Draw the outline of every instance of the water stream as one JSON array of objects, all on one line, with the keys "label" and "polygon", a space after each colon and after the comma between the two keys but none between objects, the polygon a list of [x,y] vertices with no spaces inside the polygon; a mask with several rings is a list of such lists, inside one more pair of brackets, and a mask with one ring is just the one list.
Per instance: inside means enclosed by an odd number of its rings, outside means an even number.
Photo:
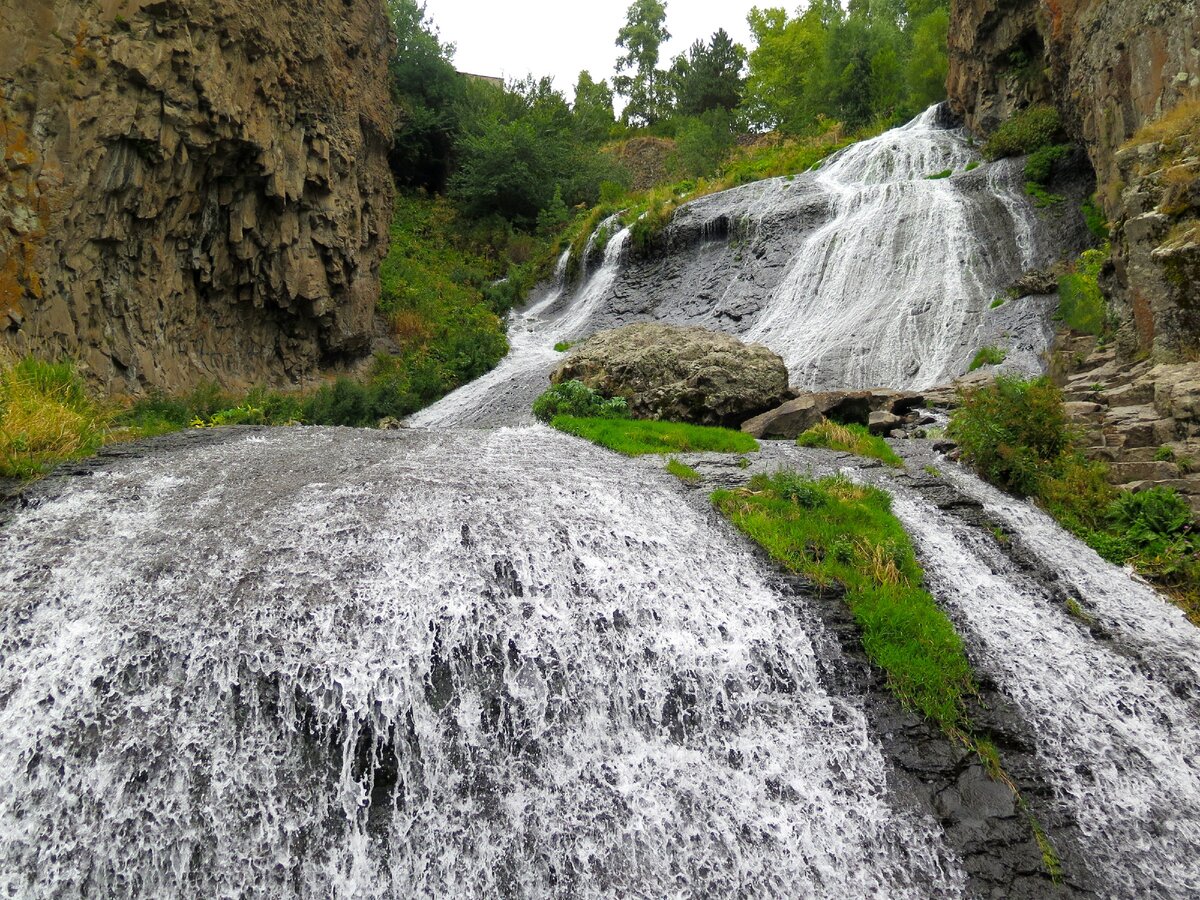
[{"label": "water stream", "polygon": [[0,533],[0,837],[0,892],[6,896],[597,897],[960,897],[963,879],[934,822],[892,807],[883,759],[853,698],[832,697],[819,681],[814,646],[820,626],[772,587],[769,574],[724,526],[688,505],[671,477],[539,427],[520,430],[378,433],[315,429],[279,430],[120,463],[49,498]]}]

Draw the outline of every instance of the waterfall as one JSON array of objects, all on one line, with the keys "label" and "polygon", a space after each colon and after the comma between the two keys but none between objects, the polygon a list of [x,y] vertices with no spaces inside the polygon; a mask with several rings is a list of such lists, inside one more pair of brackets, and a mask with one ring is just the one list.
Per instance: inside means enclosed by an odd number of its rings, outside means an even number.
[{"label": "waterfall", "polygon": [[1200,696],[1196,668],[1200,663],[1200,633],[1161,597],[1133,577],[1105,563],[1030,506],[1004,497],[964,472],[956,471],[951,477],[959,487],[985,501],[987,512],[998,520],[1080,599],[1098,623],[1112,631],[1109,639],[1099,639],[1039,582],[1018,569],[1001,551],[991,535],[965,525],[894,485],[896,512],[920,548],[933,589],[977,651],[975,663],[1015,701],[1037,738],[1037,754],[1058,802],[1077,822],[1113,897],[1193,898],[1200,894]]},{"label": "waterfall", "polygon": [[[816,171],[751,184],[695,200],[680,207],[668,229],[665,251],[650,259],[628,253],[629,233],[611,216],[591,235],[579,267],[583,274],[579,285],[566,286],[562,274],[510,322],[513,355],[492,374],[409,420],[419,426],[516,424],[528,420],[528,409],[558,359],[551,351],[557,341],[576,341],[602,329],[645,320],[716,328],[765,344],[783,356],[797,389],[927,388],[964,374],[980,347],[999,344],[1009,351],[1006,368],[1040,374],[1054,333],[1050,320],[1054,304],[1030,299],[991,309],[992,300],[1028,269],[1061,257],[1067,237],[1048,233],[1024,192],[1023,168],[1013,160],[983,165],[964,132],[941,125],[936,106],[909,124],[839,152]],[[611,235],[598,267],[590,269],[600,239]],[[955,177],[929,179],[948,170]]]},{"label": "waterfall", "polygon": [[775,588],[768,572],[713,515],[687,505],[681,488],[655,464],[637,465],[540,427],[520,430],[379,433],[326,429],[273,430],[122,462],[21,513],[0,535],[0,748],[0,890],[5,896],[540,897],[552,896],[961,897],[964,878],[933,821],[892,806],[885,764],[855,700],[831,695],[819,677],[820,624]]}]

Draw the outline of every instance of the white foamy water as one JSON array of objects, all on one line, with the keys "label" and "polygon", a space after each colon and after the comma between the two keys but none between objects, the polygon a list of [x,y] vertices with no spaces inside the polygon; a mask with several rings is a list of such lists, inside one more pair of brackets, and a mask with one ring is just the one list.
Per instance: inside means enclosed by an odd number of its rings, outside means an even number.
[{"label": "white foamy water", "polygon": [[[1082,598],[1104,618],[1122,623],[1116,641],[1099,640],[1041,585],[1021,573],[999,550],[991,536],[932,508],[927,502],[898,490],[894,508],[919,547],[935,594],[970,638],[978,667],[992,676],[1017,705],[1035,737],[1037,753],[1057,801],[1077,821],[1109,897],[1193,898],[1200,895],[1200,721],[1195,680],[1181,693],[1177,675],[1165,678],[1157,668],[1165,661],[1190,655],[1196,636],[1175,628],[1166,601],[1118,570],[1097,564],[1094,577],[1080,580]],[[1026,530],[1034,516],[1011,516],[1000,516],[1036,554],[1074,583],[1084,567],[1097,562],[1079,542],[1036,525]],[[953,480],[974,495],[991,492],[960,472]],[[1012,505],[989,503],[989,513]],[[1138,647],[1145,655],[1127,652],[1127,647]]]},{"label": "white foamy water", "polygon": [[378,433],[298,428],[120,463],[106,473],[73,482],[0,532],[0,893],[10,896],[297,897],[929,897],[962,895],[963,879],[932,822],[895,811],[888,803],[885,766],[858,707],[827,692],[818,681],[812,622],[773,589],[753,556],[714,519],[684,503],[673,480],[648,466],[631,480],[630,462],[541,428],[514,431]]},{"label": "white foamy water", "polygon": [[[1013,259],[1028,264],[1032,229],[1025,219],[1033,217],[1028,202],[1004,202],[1013,221],[990,222],[978,196],[963,191],[956,180],[927,177],[947,171],[962,173],[977,157],[963,132],[937,126],[937,109],[932,109],[908,125],[848,148],[817,172],[816,183],[833,198],[833,218],[812,233],[794,257],[789,270],[745,336],[780,352],[792,372],[793,384],[804,389],[877,387],[926,388],[962,373],[967,345],[997,292],[1013,279]],[[983,199],[993,201],[999,185]]]}]

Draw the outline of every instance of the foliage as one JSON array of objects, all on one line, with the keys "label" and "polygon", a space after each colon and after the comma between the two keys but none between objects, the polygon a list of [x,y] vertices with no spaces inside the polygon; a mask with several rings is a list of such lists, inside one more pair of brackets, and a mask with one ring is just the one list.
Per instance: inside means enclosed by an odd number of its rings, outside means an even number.
[{"label": "foliage", "polygon": [[757,476],[744,491],[718,491],[712,498],[718,509],[781,564],[821,585],[840,584],[846,589],[846,601],[863,632],[863,643],[869,657],[886,673],[890,689],[906,704],[939,724],[946,732],[959,738],[969,727],[965,705],[975,689],[970,667],[953,625],[922,586],[924,578],[909,539],[891,511],[891,497],[877,488],[856,485],[841,477],[815,481],[787,471],[771,477]]},{"label": "foliage", "polygon": [[1001,378],[995,386],[965,394],[962,407],[952,416],[950,433],[962,446],[965,460],[991,482],[1004,489],[1032,497],[1061,524],[1112,563],[1132,566],[1164,589],[1200,626],[1200,534],[1187,501],[1168,488],[1156,487],[1141,493],[1120,492],[1109,484],[1106,464],[1086,460],[1077,450],[1058,391],[1045,378],[1034,381]]},{"label": "foliage", "polygon": [[94,453],[103,444],[108,426],[108,414],[88,395],[82,379],[71,361],[47,362],[28,357],[16,361],[0,354],[0,476],[14,478],[30,478],[41,474],[60,462]]},{"label": "foliage", "polygon": [[713,111],[722,110],[728,113],[736,109],[741,101],[745,83],[744,74],[748,55],[744,47],[735,43],[724,29],[719,29],[708,42],[696,40],[686,53],[676,58],[668,74],[669,84],[674,96],[676,116],[699,117]]},{"label": "foliage", "polygon": [[953,169],[946,169],[926,177],[927,180],[942,180],[950,178],[953,174]]},{"label": "foliage", "polygon": [[624,114],[624,121],[652,125],[664,115],[663,89],[667,74],[658,69],[660,46],[672,37],[665,27],[666,15],[665,3],[658,0],[635,0],[627,10],[626,23],[620,30],[616,45],[626,51],[617,61],[616,67],[618,74],[614,81],[615,91],[628,99]]},{"label": "foliage", "polygon": [[575,134],[579,140],[586,143],[599,145],[609,137],[616,122],[613,93],[606,80],[595,82],[589,72],[582,70],[576,84],[572,112],[575,122]]},{"label": "foliage", "polygon": [[544,422],[550,422],[558,416],[567,416],[581,418],[626,418],[628,414],[628,407],[624,397],[607,398],[577,380],[571,380],[551,387],[534,401],[533,410],[535,417]]},{"label": "foliage", "polygon": [[903,466],[903,462],[884,439],[871,434],[867,428],[858,424],[843,425],[829,421],[824,421],[801,435],[796,441],[800,447],[832,449],[850,453],[858,456],[877,459],[889,466],[898,468]]},{"label": "foliage", "polygon": [[396,42],[389,60],[389,73],[392,95],[401,111],[394,134],[390,158],[391,168],[399,185],[440,190],[446,185],[460,126],[459,111],[465,88],[451,61],[454,47],[441,42],[424,6],[415,0],[386,0]]},{"label": "foliage", "polygon": [[947,66],[948,3],[942,1],[901,3],[852,3],[846,11],[837,0],[814,0],[793,19],[781,8],[752,9],[749,20],[756,45],[750,55],[745,104],[746,117],[758,127],[777,128],[789,134],[810,133],[824,119],[835,119],[856,128],[878,121],[894,122],[911,116],[944,98]]},{"label": "foliage", "polygon": [[735,431],[677,423],[622,419],[586,418],[559,416],[550,421],[553,427],[628,456],[701,452],[730,453],[744,453],[758,450],[758,444],[751,436]]},{"label": "foliage", "polygon": [[718,108],[706,112],[698,116],[680,121],[676,137],[677,149],[672,159],[674,169],[682,176],[701,176],[711,174],[719,168],[735,144],[734,123],[728,111]]},{"label": "foliage", "polygon": [[1007,359],[1007,351],[990,345],[982,348],[978,351],[971,364],[968,371],[973,372],[986,366],[994,366],[1002,364]]},{"label": "foliage", "polygon": [[1026,161],[1024,173],[1028,182],[1044,186],[1050,182],[1054,174],[1056,165],[1063,160],[1071,156],[1073,149],[1070,145],[1055,144],[1043,147],[1032,152]]},{"label": "foliage", "polygon": [[1072,438],[1059,389],[1046,378],[1031,380],[1001,375],[994,384],[964,393],[960,407],[951,418],[949,434],[961,446],[964,458],[989,481],[1022,496],[1036,494],[1044,477],[1052,472],[1070,447]]},{"label": "foliage", "polygon": [[986,144],[983,151],[985,156],[992,160],[1008,157],[1030,154],[1055,144],[1062,134],[1062,125],[1058,111],[1051,105],[1033,105],[1019,112],[999,127]]},{"label": "foliage", "polygon": [[1088,197],[1081,206],[1081,213],[1090,232],[1097,241],[1106,242],[1110,240],[1110,230],[1107,217],[1096,201],[1095,197]]},{"label": "foliage", "polygon": [[1074,331],[1098,336],[1105,333],[1108,322],[1107,310],[1103,294],[1099,285],[1099,276],[1109,257],[1110,247],[1106,244],[1098,249],[1086,251],[1070,272],[1060,277],[1059,284],[1060,303],[1057,316]]}]

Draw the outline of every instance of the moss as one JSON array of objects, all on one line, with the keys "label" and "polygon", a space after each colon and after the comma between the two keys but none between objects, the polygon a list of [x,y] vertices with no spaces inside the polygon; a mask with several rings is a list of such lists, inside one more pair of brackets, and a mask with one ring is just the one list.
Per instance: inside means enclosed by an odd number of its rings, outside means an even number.
[{"label": "moss", "polygon": [[832,449],[850,453],[858,456],[877,459],[892,467],[898,468],[903,466],[903,461],[882,438],[872,435],[867,428],[860,425],[841,425],[833,422],[825,421],[804,433],[796,440],[800,447]]},{"label": "moss", "polygon": [[757,451],[759,447],[757,441],[742,432],[679,423],[558,416],[550,422],[553,427],[565,433],[580,437],[627,456],[664,455],[693,452],[742,453]]},{"label": "moss", "polygon": [[994,366],[1002,364],[1007,359],[1007,351],[993,346],[988,346],[980,349],[975,356],[969,368],[968,372],[974,372],[986,366]]},{"label": "moss", "polygon": [[947,169],[934,174],[926,176],[926,180],[942,180],[950,178],[953,174],[953,170]]}]

